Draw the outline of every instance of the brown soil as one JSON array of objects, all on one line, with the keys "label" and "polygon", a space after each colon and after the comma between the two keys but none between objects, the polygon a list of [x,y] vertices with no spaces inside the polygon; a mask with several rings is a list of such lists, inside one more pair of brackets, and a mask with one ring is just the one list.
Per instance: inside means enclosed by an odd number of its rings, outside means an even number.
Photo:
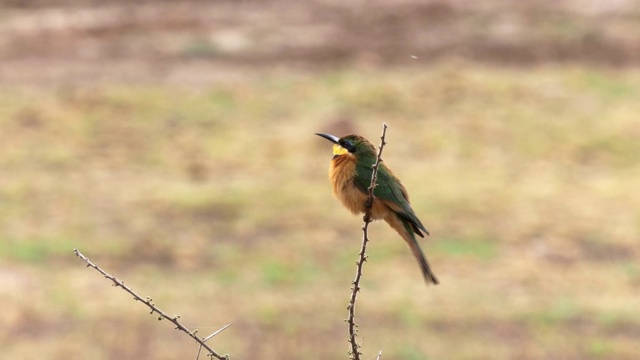
[{"label": "brown soil", "polygon": [[354,1],[316,0],[302,2],[274,1],[141,1],[134,4],[122,0],[103,2],[87,0],[15,1],[0,4],[0,78],[4,80],[52,80],[86,78],[94,80],[155,79],[183,66],[200,70],[219,69],[223,72],[239,68],[248,69],[275,66],[290,68],[312,69],[339,66],[388,66],[422,65],[454,58],[493,64],[524,65],[573,62],[612,66],[634,66],[640,64],[640,1],[482,1]]}]

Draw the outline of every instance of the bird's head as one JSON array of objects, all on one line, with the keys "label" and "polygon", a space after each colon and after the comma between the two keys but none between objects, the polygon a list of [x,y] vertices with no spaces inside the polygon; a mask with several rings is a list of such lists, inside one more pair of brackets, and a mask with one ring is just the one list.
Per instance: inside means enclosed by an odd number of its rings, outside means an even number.
[{"label": "bird's head", "polygon": [[353,156],[357,157],[376,156],[376,149],[370,142],[363,137],[358,135],[347,135],[340,138],[336,137],[336,136],[324,133],[316,133],[316,135],[320,136],[334,143],[333,150],[334,157],[346,154],[350,154]]}]

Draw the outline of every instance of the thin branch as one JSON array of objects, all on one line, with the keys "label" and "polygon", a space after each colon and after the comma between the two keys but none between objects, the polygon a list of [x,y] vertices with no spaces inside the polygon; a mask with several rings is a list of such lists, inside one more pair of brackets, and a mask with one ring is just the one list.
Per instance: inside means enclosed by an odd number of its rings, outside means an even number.
[{"label": "thin branch", "polygon": [[181,316],[170,316],[156,306],[155,305],[150,297],[144,299],[136,293],[130,288],[124,284],[124,281],[120,280],[104,271],[97,265],[91,261],[76,249],[74,249],[74,254],[87,263],[87,267],[92,267],[106,278],[112,281],[114,286],[121,288],[133,296],[134,300],[141,302],[151,309],[151,314],[156,313],[159,315],[158,320],[166,319],[175,325],[177,330],[179,330],[185,333],[197,342],[209,352],[209,356],[222,360],[230,360],[229,355],[220,355],[205,342],[214,335],[230,326],[228,325],[222,329],[205,339],[199,338],[196,334],[197,331],[191,331],[178,320]]},{"label": "thin branch", "polygon": [[348,323],[349,341],[351,348],[349,353],[352,360],[360,360],[360,344],[358,344],[356,339],[358,326],[355,322],[355,311],[357,298],[357,294],[360,289],[360,281],[362,277],[362,270],[364,262],[367,260],[366,252],[366,248],[368,241],[368,226],[371,221],[371,210],[374,199],[374,190],[377,185],[377,179],[378,169],[382,159],[381,157],[383,149],[386,144],[385,140],[387,124],[383,122],[383,129],[381,137],[381,141],[376,160],[372,167],[372,175],[370,185],[368,189],[368,198],[366,204],[366,211],[363,218],[364,222],[362,229],[363,233],[362,245],[360,251],[358,260],[356,263],[357,269],[354,281],[352,283],[350,300],[348,306],[348,317],[346,321]]},{"label": "thin branch", "polygon": [[382,356],[382,352],[383,350],[381,349],[378,354],[376,360],[380,360]]},{"label": "thin branch", "polygon": [[203,339],[204,342],[208,341],[208,340],[225,330],[230,326],[232,325],[231,323],[224,326],[210,335],[204,338]]}]

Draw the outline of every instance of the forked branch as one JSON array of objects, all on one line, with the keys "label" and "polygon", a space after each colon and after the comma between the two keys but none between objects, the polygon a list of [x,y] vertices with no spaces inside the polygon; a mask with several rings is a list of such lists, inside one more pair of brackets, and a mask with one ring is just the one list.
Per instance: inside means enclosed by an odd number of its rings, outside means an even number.
[{"label": "forked branch", "polygon": [[159,308],[152,302],[152,298],[148,297],[144,299],[136,293],[130,288],[124,284],[124,281],[120,280],[104,271],[97,265],[91,261],[76,249],[74,249],[74,254],[87,263],[87,267],[91,267],[100,273],[112,282],[114,286],[119,287],[133,296],[134,300],[139,301],[147,306],[151,310],[151,314],[156,313],[159,315],[158,320],[166,319],[175,325],[175,328],[185,333],[199,343],[201,348],[205,348],[209,353],[209,357],[221,360],[229,360],[229,355],[220,355],[205,342],[230,325],[227,325],[213,334],[205,338],[199,338],[196,334],[197,331],[191,331],[179,321],[180,316],[170,316]]}]

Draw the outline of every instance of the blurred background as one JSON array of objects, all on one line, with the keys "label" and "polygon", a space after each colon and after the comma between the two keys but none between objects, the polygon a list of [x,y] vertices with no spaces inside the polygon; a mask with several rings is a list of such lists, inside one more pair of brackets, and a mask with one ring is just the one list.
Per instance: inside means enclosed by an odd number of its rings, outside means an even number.
[{"label": "blurred background", "polygon": [[385,223],[374,223],[357,313],[364,359],[374,359],[381,348],[386,359],[637,359],[640,349],[640,2],[636,0],[597,1],[415,1],[181,1],[3,0],[0,6],[0,304],[2,359],[194,359],[197,346],[73,256],[74,247],[164,309],[204,336],[230,322],[234,325],[208,342],[217,350],[242,360],[347,358],[346,306],[361,238],[361,217],[352,216],[332,197],[327,175],[332,145],[312,133],[359,133],[377,143],[383,121],[389,124],[384,158],[409,189],[414,209],[433,235],[421,242],[442,285],[428,288],[404,243]]}]

